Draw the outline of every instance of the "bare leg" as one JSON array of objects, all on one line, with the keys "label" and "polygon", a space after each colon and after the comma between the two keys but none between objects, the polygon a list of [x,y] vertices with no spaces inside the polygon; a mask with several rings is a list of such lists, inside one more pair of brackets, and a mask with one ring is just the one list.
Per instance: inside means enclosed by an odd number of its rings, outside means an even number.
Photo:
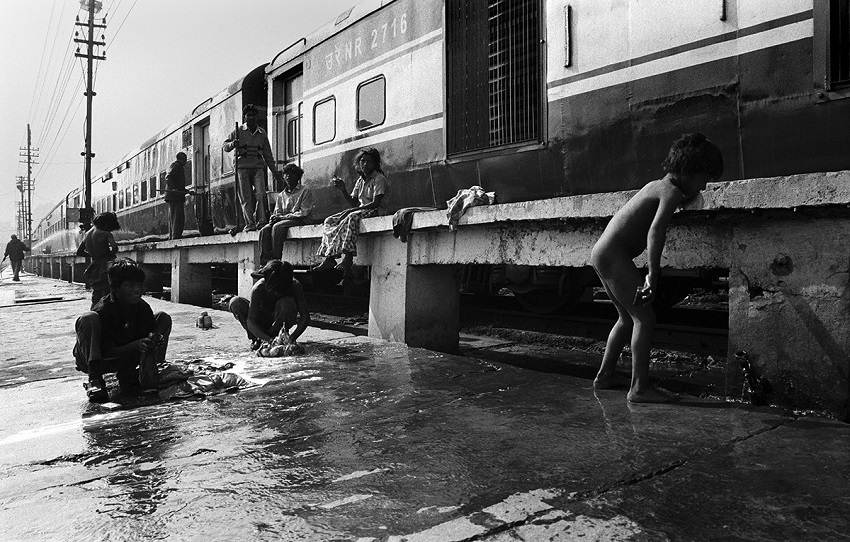
[{"label": "bare leg", "polygon": [[313,270],[316,271],[329,271],[335,268],[336,264],[336,256],[327,256],[320,265],[314,267]]},{"label": "bare leg", "polygon": [[609,333],[604,354],[600,368],[594,380],[594,387],[598,389],[609,389],[618,387],[626,383],[616,377],[615,372],[617,362],[625,346],[630,340],[633,329],[633,322],[626,309],[619,303],[603,281],[603,286],[617,309],[619,317]]},{"label": "bare leg", "polygon": [[[655,315],[651,305],[634,306],[633,299],[635,291],[643,282],[641,275],[632,261],[624,257],[609,254],[604,271],[599,272],[607,291],[612,294],[616,304],[626,310],[633,323],[631,336],[632,374],[631,384],[627,397],[630,402],[669,402],[675,398],[654,388],[649,380],[649,367],[650,351],[655,322]],[[614,347],[620,337],[616,334]],[[603,368],[607,360],[603,357]],[[606,346],[606,356],[608,351]]]},{"label": "bare leg", "polygon": [[350,253],[344,253],[343,259],[336,267],[337,270],[343,271],[344,278],[351,276],[351,272],[353,265],[353,255]]}]

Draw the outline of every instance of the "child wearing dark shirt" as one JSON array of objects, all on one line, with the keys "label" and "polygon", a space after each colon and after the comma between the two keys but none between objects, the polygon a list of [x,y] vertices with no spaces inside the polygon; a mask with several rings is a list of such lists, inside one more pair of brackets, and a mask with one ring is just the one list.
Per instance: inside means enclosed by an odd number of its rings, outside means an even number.
[{"label": "child wearing dark shirt", "polygon": [[122,393],[128,393],[156,385],[156,364],[164,360],[172,324],[169,315],[163,312],[154,313],[151,308],[141,297],[145,275],[140,266],[132,260],[123,258],[112,262],[107,271],[110,293],[98,301],[90,312],[85,313],[78,318],[75,325],[77,340],[73,351],[78,370],[88,373],[87,394],[91,402],[103,402],[109,400],[102,374],[116,371]]}]

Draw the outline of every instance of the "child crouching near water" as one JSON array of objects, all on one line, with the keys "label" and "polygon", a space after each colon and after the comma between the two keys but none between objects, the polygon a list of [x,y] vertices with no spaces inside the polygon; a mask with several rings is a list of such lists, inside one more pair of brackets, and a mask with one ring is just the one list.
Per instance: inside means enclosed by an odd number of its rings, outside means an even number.
[{"label": "child crouching near water", "polygon": [[[718,179],[723,172],[723,160],[719,149],[702,134],[684,134],[674,143],[662,165],[666,174],[662,179],[649,182],[616,213],[593,248],[591,254],[591,262],[619,316],[608,337],[602,363],[593,385],[601,389],[616,387],[615,370],[618,359],[627,342],[631,342],[632,364],[631,384],[627,397],[629,402],[667,402],[675,398],[653,387],[649,378],[649,358],[655,318],[651,303],[655,295],[659,277],[661,255],[664,247],[667,227],[674,210],[682,203],[696,196],[706,185],[708,181]],[[632,260],[648,249],[648,273],[644,281]]]}]

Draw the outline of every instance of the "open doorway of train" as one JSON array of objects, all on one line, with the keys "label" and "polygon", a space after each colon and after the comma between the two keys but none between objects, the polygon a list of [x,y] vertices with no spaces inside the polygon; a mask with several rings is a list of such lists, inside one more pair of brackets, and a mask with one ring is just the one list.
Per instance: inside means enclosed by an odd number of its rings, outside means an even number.
[{"label": "open doorway of train", "polygon": [[192,169],[194,178],[192,180],[194,188],[193,204],[200,234],[205,236],[215,233],[211,213],[211,197],[210,120],[207,118],[194,124],[193,131],[194,150],[192,160],[195,165]]},{"label": "open doorway of train", "polygon": [[[275,154],[278,162],[301,164],[301,142],[302,132],[301,127],[303,103],[303,71],[301,65],[299,64],[273,80],[271,115],[273,119],[274,139],[276,145]],[[276,191],[283,187],[275,187]]]}]

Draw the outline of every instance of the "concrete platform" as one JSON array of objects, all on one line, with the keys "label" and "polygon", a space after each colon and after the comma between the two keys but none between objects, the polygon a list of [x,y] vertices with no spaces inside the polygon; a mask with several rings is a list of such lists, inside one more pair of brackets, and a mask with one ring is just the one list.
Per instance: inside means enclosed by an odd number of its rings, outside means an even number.
[{"label": "concrete platform", "polygon": [[[247,375],[270,380],[265,386],[199,401],[155,404],[107,413],[86,403],[81,384],[84,376],[70,368],[73,318],[89,306],[80,287],[25,275],[21,284],[0,281],[0,323],[4,333],[0,385],[0,535],[1,540],[140,540],[159,539],[246,540],[576,540],[846,539],[850,528],[850,426],[822,418],[796,418],[771,410],[747,410],[732,404],[690,400],[674,406],[627,406],[622,390],[593,394],[588,380],[537,372],[336,332],[308,329],[308,355],[294,360],[253,358],[240,327],[230,315],[212,310],[216,330],[202,331],[193,326],[198,307],[148,300],[154,308],[168,310],[175,323],[169,358],[231,360]],[[63,295],[68,301],[38,305],[9,306],[15,296]]]}]

